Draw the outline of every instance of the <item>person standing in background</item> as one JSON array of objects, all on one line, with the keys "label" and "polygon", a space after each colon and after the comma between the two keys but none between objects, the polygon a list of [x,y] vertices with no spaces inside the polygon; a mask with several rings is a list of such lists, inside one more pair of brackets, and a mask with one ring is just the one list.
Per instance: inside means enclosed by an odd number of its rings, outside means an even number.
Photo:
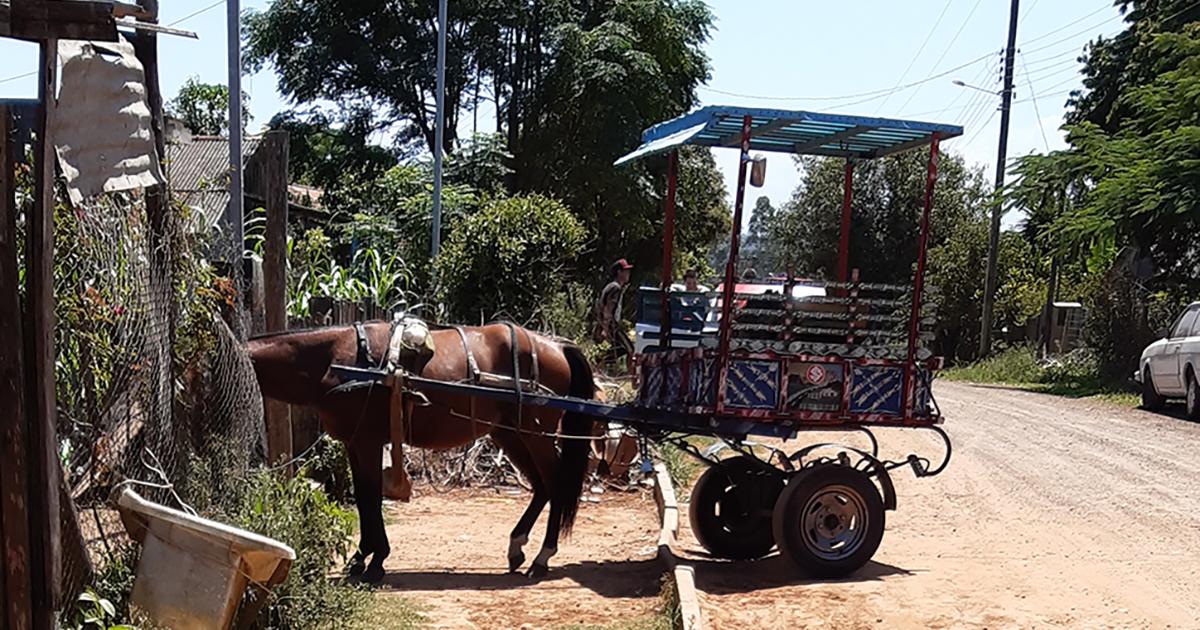
[{"label": "person standing in background", "polygon": [[634,349],[621,320],[624,289],[629,283],[633,266],[623,258],[614,262],[611,266],[611,280],[602,290],[596,305],[596,324],[593,330],[593,341],[598,342],[607,341],[611,347],[614,361],[622,356],[626,357],[626,366],[629,373],[633,374],[633,361]]}]

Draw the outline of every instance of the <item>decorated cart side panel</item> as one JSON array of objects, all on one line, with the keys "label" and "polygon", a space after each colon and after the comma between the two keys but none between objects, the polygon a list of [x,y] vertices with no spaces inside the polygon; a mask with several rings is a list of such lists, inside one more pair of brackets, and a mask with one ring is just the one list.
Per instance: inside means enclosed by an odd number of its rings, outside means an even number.
[{"label": "decorated cart side panel", "polygon": [[803,355],[731,355],[725,385],[724,409],[718,414],[716,403],[718,383],[717,351],[710,349],[669,350],[647,355],[641,366],[642,374],[636,405],[640,408],[705,415],[718,415],[752,418],[762,421],[797,421],[815,423],[841,423],[853,418],[854,422],[886,424],[929,424],[941,421],[929,392],[933,371],[939,366],[933,361],[917,364],[912,382],[912,412],[906,416],[903,408],[904,364],[896,361]]},{"label": "decorated cart side panel", "polygon": [[[933,337],[936,289],[926,287],[915,332],[912,363],[908,363],[912,286],[863,283],[855,279],[848,283],[795,281],[825,289],[824,295],[799,295],[791,290],[789,280],[780,293],[749,295],[736,294],[730,313],[730,355],[722,382],[717,338],[702,339],[700,348],[656,352],[642,357],[638,406],[650,409],[806,423],[858,422],[898,424],[926,424],[940,421],[929,391],[933,372],[940,366],[926,345]],[[913,378],[904,378],[910,364]],[[906,414],[906,401],[912,401]]]}]

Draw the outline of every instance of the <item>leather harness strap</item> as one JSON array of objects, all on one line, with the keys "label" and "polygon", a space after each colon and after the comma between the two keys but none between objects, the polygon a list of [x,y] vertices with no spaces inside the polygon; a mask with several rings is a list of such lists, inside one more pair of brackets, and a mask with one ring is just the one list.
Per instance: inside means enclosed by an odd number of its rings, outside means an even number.
[{"label": "leather harness strap", "polygon": [[467,379],[475,384],[479,381],[480,371],[477,363],[468,343],[465,331],[462,326],[454,326],[454,330],[458,333],[467,359]]},{"label": "leather harness strap", "polygon": [[359,367],[371,367],[371,362],[369,340],[366,332],[365,327],[361,321],[356,321],[353,325],[355,329],[357,341],[357,348],[356,361]]}]

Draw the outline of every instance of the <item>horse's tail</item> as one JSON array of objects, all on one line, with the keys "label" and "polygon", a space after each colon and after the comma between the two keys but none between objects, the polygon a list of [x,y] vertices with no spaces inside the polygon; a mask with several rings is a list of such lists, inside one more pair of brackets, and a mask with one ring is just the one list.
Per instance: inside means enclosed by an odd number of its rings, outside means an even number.
[{"label": "horse's tail", "polygon": [[[590,416],[575,412],[568,412],[563,415],[562,432],[567,437],[562,440],[559,472],[556,492],[562,508],[560,525],[563,536],[569,534],[574,524],[586,476],[590,450],[590,441],[582,438],[592,436],[593,420]],[[592,369],[581,349],[576,345],[562,344],[563,355],[570,366],[570,388],[568,394],[573,397],[590,400],[595,396],[595,384]]]}]

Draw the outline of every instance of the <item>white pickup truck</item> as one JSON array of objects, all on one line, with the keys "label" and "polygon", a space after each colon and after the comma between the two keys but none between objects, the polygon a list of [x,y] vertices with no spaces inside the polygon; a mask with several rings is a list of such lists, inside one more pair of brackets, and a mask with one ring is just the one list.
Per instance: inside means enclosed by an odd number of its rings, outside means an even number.
[{"label": "white pickup truck", "polygon": [[1154,410],[1161,408],[1167,399],[1185,399],[1187,418],[1194,420],[1200,419],[1200,383],[1196,382],[1200,374],[1200,302],[1194,302],[1187,307],[1162,338],[1149,345],[1143,352],[1134,379],[1140,383],[1143,408]]}]

